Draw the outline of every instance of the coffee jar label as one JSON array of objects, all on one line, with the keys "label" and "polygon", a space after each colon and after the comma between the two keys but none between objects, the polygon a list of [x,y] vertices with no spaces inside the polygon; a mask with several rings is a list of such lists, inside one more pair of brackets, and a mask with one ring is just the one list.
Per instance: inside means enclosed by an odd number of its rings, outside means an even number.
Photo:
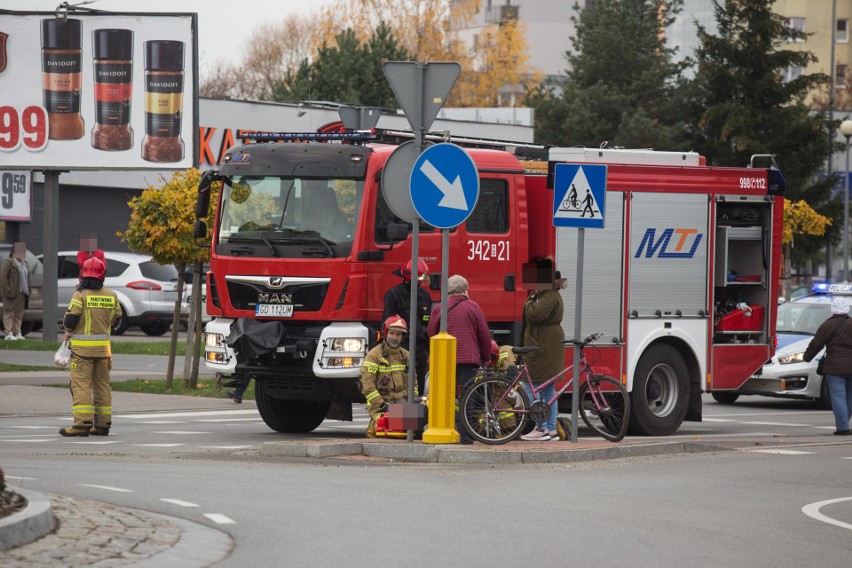
[{"label": "coffee jar label", "polygon": [[82,60],[80,52],[57,53],[48,51],[43,51],[42,64],[44,73],[61,74],[80,73],[82,68],[81,61]]},{"label": "coffee jar label", "polygon": [[129,62],[124,62],[120,63],[95,63],[95,82],[98,83],[108,84],[125,83],[129,84],[132,79],[132,64]]},{"label": "coffee jar label", "polygon": [[44,105],[48,113],[80,113],[80,91],[54,91],[44,90]]}]

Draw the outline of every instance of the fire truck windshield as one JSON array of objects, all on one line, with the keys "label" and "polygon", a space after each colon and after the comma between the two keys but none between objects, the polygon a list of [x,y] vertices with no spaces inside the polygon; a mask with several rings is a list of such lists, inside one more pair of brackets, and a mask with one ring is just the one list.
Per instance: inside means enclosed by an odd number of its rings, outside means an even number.
[{"label": "fire truck windshield", "polygon": [[301,258],[312,256],[342,257],[350,254],[365,183],[361,180],[326,178],[290,178],[271,176],[236,176],[225,180],[217,243],[217,253],[224,254]]}]

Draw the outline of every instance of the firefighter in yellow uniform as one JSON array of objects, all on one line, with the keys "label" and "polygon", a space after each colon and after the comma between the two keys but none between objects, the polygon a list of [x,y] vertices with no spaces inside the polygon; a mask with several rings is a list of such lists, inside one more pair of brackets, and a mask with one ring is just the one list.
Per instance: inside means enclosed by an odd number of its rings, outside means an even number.
[{"label": "firefighter in yellow uniform", "polygon": [[368,352],[361,368],[360,377],[361,392],[366,397],[367,409],[371,418],[366,435],[371,438],[376,437],[376,424],[379,417],[388,410],[388,404],[406,401],[408,394],[407,390],[409,353],[400,346],[407,333],[407,326],[404,319],[398,315],[392,315],[386,319],[383,325],[381,343]]},{"label": "firefighter in yellow uniform", "polygon": [[116,294],[103,286],[106,265],[99,258],[89,258],[83,265],[80,284],[74,294],[64,318],[65,339],[69,339],[72,356],[70,362],[73,426],[61,429],[59,433],[63,436],[109,435],[112,417],[110,380],[111,358],[110,333],[114,321],[121,316],[121,308]]}]

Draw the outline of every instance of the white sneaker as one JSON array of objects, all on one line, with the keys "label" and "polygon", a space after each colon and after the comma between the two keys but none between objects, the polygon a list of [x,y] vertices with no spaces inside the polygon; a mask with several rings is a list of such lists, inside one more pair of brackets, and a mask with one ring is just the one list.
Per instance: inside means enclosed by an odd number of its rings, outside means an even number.
[{"label": "white sneaker", "polygon": [[26,338],[20,333],[18,333],[16,337],[17,340],[22,340]]},{"label": "white sneaker", "polygon": [[551,439],[551,436],[546,432],[538,429],[534,429],[533,431],[525,435],[521,436],[521,440],[532,441],[547,441]]},{"label": "white sneaker", "polygon": [[8,334],[5,336],[5,340],[9,341],[13,341],[19,339],[13,334]]},{"label": "white sneaker", "polygon": [[560,439],[557,431],[548,431],[544,433],[547,435],[545,436],[549,436],[548,440],[554,440],[558,441]]}]

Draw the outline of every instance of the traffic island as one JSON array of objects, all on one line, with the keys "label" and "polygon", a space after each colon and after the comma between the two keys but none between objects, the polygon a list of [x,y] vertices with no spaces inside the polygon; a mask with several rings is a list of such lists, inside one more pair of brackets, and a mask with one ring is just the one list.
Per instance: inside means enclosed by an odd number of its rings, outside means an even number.
[{"label": "traffic island", "polygon": [[9,550],[36,540],[52,532],[56,527],[56,521],[48,498],[41,494],[31,491],[15,488],[9,489],[25,498],[27,502],[26,507],[22,510],[0,519],[0,552]]}]

